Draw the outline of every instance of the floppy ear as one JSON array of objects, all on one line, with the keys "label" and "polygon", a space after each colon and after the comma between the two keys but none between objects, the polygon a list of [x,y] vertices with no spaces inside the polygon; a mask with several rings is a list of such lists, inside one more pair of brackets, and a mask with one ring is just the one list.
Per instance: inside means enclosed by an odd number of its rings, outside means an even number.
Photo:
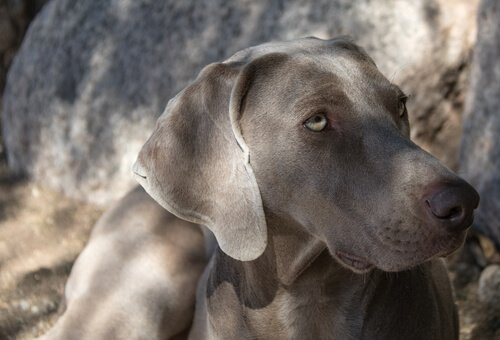
[{"label": "floppy ear", "polygon": [[267,244],[267,228],[259,189],[249,159],[249,150],[243,139],[239,124],[240,108],[256,66],[233,63],[212,64],[204,68],[196,80],[170,101],[164,114],[159,118],[156,129],[141,151],[139,158],[141,162],[149,171],[148,178],[149,183],[145,186],[148,193],[169,211],[183,219],[206,225],[214,234],[221,249],[228,255],[236,259],[244,261],[253,260],[262,254]]}]

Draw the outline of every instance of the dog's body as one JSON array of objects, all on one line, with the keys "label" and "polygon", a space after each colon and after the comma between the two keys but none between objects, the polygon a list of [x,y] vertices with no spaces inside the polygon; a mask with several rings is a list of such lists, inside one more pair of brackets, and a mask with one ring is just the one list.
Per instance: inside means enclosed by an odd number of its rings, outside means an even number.
[{"label": "dog's body", "polygon": [[100,218],[93,230],[88,244],[75,263],[65,289],[65,305],[64,312],[54,326],[43,338],[47,340],[54,339],[66,340],[127,339],[170,339],[177,335],[183,340],[182,333],[188,329],[192,321],[197,281],[208,261],[202,231],[198,226],[177,218],[162,208],[146,194],[142,188],[135,188]]},{"label": "dog's body", "polygon": [[[410,141],[408,121],[402,92],[381,75],[372,60],[359,47],[344,39],[325,41],[310,38],[283,43],[266,44],[240,52],[223,63],[206,66],[195,82],[170,101],[153,134],[143,148],[134,169],[140,183],[157,202],[182,219],[207,226],[215,235],[218,245],[198,285],[196,309],[189,339],[458,339],[457,315],[446,271],[439,257],[447,255],[461,245],[478,201],[477,193],[466,183]],[[179,299],[181,293],[174,288],[170,298]],[[173,301],[173,305],[186,305],[190,299]],[[198,239],[196,247],[203,247]]]}]

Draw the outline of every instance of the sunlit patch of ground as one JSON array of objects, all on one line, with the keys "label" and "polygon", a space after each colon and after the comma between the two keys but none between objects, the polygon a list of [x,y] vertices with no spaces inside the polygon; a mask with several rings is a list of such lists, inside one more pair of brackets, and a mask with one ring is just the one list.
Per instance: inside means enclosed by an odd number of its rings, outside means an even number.
[{"label": "sunlit patch of ground", "polygon": [[10,175],[4,166],[0,166],[0,339],[29,339],[45,331],[54,320],[61,300],[65,282],[75,259],[87,241],[92,226],[102,211],[94,206],[65,198],[61,195]]}]

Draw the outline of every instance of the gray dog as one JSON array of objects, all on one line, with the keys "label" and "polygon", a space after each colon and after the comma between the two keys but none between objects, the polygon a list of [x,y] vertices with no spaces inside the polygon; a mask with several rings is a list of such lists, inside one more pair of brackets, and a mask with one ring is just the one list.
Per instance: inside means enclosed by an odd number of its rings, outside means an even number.
[{"label": "gray dog", "polygon": [[[218,242],[199,281],[195,302],[193,288],[182,289],[176,278],[183,277],[186,282],[198,280],[201,270],[191,270],[191,274],[182,276],[189,268],[168,267],[163,279],[165,289],[158,289],[146,300],[139,295],[129,294],[151,331],[141,336],[170,338],[186,326],[192,339],[458,339],[458,320],[451,287],[441,257],[455,251],[462,243],[479,201],[477,191],[410,141],[404,93],[384,77],[367,54],[347,39],[323,40],[308,38],[288,42],[266,44],[241,51],[226,61],[207,66],[195,81],[170,101],[153,134],[142,149],[134,169],[139,182],[160,205],[182,219],[209,227]],[[176,254],[183,248],[184,256],[204,248],[199,236],[190,247],[186,241],[181,248],[165,233],[170,248],[161,254]],[[178,219],[170,219],[163,226],[165,231],[176,226],[170,236],[182,233]],[[114,318],[114,326],[129,323],[133,315]],[[129,276],[127,280],[148,286],[147,278]],[[143,317],[161,309],[162,317]],[[115,332],[92,333],[120,336]],[[89,289],[86,296],[95,296],[96,292]],[[194,322],[189,326],[195,304]]]}]

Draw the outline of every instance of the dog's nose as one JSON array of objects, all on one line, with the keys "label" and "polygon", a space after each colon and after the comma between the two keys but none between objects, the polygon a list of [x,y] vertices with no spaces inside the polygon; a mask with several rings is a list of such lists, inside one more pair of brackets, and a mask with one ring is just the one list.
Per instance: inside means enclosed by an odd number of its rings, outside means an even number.
[{"label": "dog's nose", "polygon": [[432,192],[424,198],[426,206],[433,221],[443,225],[450,231],[462,231],[468,228],[473,223],[473,212],[479,203],[479,195],[474,188],[464,181],[459,183],[443,186],[439,189]]}]

